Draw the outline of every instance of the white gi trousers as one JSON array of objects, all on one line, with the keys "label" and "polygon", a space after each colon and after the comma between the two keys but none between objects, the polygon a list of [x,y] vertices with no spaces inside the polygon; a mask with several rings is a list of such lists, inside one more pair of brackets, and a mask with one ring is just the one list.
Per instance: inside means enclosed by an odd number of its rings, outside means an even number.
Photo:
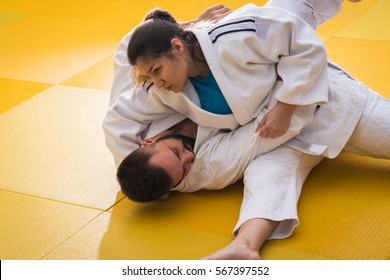
[{"label": "white gi trousers", "polygon": [[322,23],[336,15],[339,11],[341,7],[343,0],[269,0],[264,6],[280,8],[288,11],[299,16],[315,29]]}]

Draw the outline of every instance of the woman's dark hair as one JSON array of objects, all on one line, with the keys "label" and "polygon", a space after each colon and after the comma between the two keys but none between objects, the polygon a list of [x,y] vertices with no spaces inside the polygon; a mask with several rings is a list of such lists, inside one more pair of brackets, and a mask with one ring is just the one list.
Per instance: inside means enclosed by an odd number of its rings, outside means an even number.
[{"label": "woman's dark hair", "polygon": [[167,172],[162,168],[149,164],[149,161],[154,152],[149,148],[150,144],[148,147],[139,148],[127,156],[120,164],[117,171],[117,178],[123,194],[133,201],[138,202],[150,202],[158,199],[170,191],[171,179]]},{"label": "woman's dark hair", "polygon": [[172,39],[177,38],[181,40],[186,46],[191,57],[195,63],[205,63],[204,59],[196,55],[195,49],[200,46],[195,36],[192,32],[183,29],[169,13],[160,9],[154,9],[145,16],[144,22],[135,29],[129,43],[127,53],[128,58],[131,65],[135,65],[138,58],[144,57],[147,58],[155,58],[163,56],[171,56],[172,47],[171,42]]}]

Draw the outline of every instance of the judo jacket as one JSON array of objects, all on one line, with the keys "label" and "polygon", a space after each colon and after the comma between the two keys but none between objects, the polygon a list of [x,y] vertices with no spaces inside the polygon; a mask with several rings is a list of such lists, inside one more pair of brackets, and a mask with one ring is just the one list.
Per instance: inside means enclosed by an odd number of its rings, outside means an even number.
[{"label": "judo jacket", "polygon": [[[339,154],[350,138],[365,108],[369,89],[362,83],[354,79],[345,71],[333,63],[329,63],[329,102],[316,108],[312,122],[308,125],[297,135],[293,137],[294,131],[289,131],[284,135],[275,139],[262,138],[254,131],[264,112],[255,120],[231,132],[204,127],[198,127],[198,132],[195,144],[195,159],[189,173],[181,183],[174,190],[182,192],[193,192],[202,189],[215,190],[224,188],[242,178],[247,167],[260,155],[269,152],[282,145],[304,153],[332,158]],[[267,170],[259,170],[250,176],[267,176]],[[255,178],[246,178],[247,181],[256,182]],[[277,162],[269,162],[271,166]],[[252,187],[245,185],[246,189]]]}]

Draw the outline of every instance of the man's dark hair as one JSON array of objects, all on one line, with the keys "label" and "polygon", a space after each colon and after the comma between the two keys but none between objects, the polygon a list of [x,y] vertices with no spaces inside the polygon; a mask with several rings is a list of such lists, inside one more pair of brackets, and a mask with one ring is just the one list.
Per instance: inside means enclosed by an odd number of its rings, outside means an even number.
[{"label": "man's dark hair", "polygon": [[163,168],[151,165],[149,161],[153,153],[152,149],[153,145],[152,143],[150,146],[139,148],[127,156],[120,164],[117,171],[117,179],[120,185],[122,192],[131,200],[137,202],[149,202],[157,200],[170,190],[171,178]]}]

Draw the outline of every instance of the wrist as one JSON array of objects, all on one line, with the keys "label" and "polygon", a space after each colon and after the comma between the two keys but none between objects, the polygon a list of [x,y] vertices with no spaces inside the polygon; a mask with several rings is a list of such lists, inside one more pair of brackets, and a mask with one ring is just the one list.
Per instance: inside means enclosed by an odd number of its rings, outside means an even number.
[{"label": "wrist", "polygon": [[191,20],[187,21],[183,21],[178,23],[183,29],[185,29],[189,27],[197,21],[195,20]]},{"label": "wrist", "polygon": [[285,103],[278,101],[277,105],[275,105],[287,113],[288,112],[292,114],[294,112],[297,105],[296,105]]}]

